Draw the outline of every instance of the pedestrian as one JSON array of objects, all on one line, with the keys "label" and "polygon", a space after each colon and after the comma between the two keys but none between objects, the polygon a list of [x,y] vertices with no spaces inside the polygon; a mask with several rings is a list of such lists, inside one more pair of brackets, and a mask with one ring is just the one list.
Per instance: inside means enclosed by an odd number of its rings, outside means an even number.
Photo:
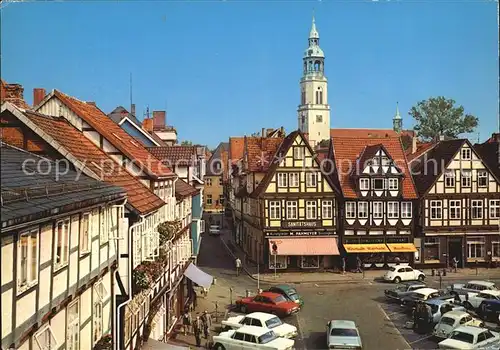
[{"label": "pedestrian", "polygon": [[192,325],[192,319],[191,315],[188,310],[187,308],[183,316],[183,323],[182,321],[183,326],[183,330],[184,336],[186,336],[188,332],[189,333],[191,325]]},{"label": "pedestrian", "polygon": [[341,261],[342,267],[342,274],[345,274],[346,270],[346,261],[345,257],[342,257]]},{"label": "pedestrian", "polygon": [[192,289],[192,297],[193,303],[192,301],[193,309],[196,309],[197,305],[197,295],[196,290]]},{"label": "pedestrian", "polygon": [[201,321],[199,316],[197,316],[193,324],[193,331],[195,338],[196,342],[196,346],[199,347],[201,346],[201,330],[202,326]]},{"label": "pedestrian", "polygon": [[426,303],[424,304],[425,310],[425,321],[426,319],[425,328],[425,333],[427,333],[431,331],[432,329],[433,317],[432,308]]},{"label": "pedestrian", "polygon": [[453,264],[455,274],[457,272],[458,264],[459,261],[456,256],[453,259]]},{"label": "pedestrian", "polygon": [[357,267],[356,272],[358,273],[362,273],[362,262],[359,256],[357,256]]},{"label": "pedestrian", "polygon": [[237,257],[235,261],[236,271],[236,276],[239,276],[241,265],[241,260]]},{"label": "pedestrian", "polygon": [[210,331],[211,323],[211,321],[210,316],[206,310],[205,310],[202,315],[201,318],[204,335],[205,339],[208,339]]},{"label": "pedestrian", "polygon": [[400,259],[397,255],[395,258],[395,265],[400,265]]}]

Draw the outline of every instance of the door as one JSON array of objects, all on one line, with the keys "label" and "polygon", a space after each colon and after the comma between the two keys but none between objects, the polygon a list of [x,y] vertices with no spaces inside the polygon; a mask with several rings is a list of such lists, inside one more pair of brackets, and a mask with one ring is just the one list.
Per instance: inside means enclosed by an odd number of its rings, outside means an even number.
[{"label": "door", "polygon": [[458,267],[462,268],[464,266],[463,264],[462,243],[462,239],[460,238],[449,238],[448,245],[448,257],[447,255],[448,262],[448,266],[451,267],[453,266],[453,258],[455,257],[459,260],[458,263]]}]

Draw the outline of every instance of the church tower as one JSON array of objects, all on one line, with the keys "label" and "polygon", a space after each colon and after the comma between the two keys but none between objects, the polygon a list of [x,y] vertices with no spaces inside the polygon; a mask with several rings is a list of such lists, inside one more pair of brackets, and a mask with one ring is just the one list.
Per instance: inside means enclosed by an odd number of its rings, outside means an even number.
[{"label": "church tower", "polygon": [[396,114],[393,118],[393,130],[398,133],[400,133],[402,130],[403,125],[402,124],[403,121],[401,115],[400,117],[399,106],[397,102],[396,109]]},{"label": "church tower", "polygon": [[319,34],[316,28],[315,20],[313,16],[311,30],[309,35],[308,46],[303,57],[303,75],[300,81],[301,97],[301,101],[298,110],[298,120],[299,130],[308,134],[309,141],[312,147],[316,146],[321,140],[330,140],[330,106],[328,105],[327,80],[324,74],[324,63],[325,57],[323,52],[319,45]]}]

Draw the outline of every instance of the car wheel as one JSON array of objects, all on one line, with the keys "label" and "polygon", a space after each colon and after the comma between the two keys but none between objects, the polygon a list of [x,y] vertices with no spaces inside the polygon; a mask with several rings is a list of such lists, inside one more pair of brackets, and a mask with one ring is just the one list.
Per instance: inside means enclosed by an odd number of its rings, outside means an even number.
[{"label": "car wheel", "polygon": [[241,305],[240,307],[240,311],[243,313],[246,313],[247,311],[247,307],[245,305]]},{"label": "car wheel", "polygon": [[484,327],[485,325],[482,321],[479,325],[479,327]]},{"label": "car wheel", "polygon": [[399,284],[401,282],[401,278],[398,276],[396,277],[395,277],[393,281],[395,282],[393,283]]},{"label": "car wheel", "polygon": [[225,350],[225,348],[222,344],[218,343],[217,342],[214,346],[214,349],[219,350]]},{"label": "car wheel", "polygon": [[418,277],[418,281],[423,282],[425,278],[425,276],[423,275],[419,275]]}]

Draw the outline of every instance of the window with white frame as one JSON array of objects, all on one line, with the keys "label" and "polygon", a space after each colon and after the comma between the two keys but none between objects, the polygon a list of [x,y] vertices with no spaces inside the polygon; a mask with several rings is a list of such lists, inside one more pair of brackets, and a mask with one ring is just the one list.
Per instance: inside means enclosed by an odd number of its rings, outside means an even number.
[{"label": "window with white frame", "polygon": [[317,202],[315,201],[306,201],[306,219],[316,219],[317,217]]},{"label": "window with white frame", "polygon": [[490,200],[489,203],[489,218],[492,219],[499,219],[500,217],[500,200]]},{"label": "window with white frame", "polygon": [[471,187],[471,170],[462,170],[461,173],[461,185],[466,188]]},{"label": "window with white frame", "polygon": [[390,218],[398,218],[399,216],[399,202],[388,202],[387,205],[387,217]]},{"label": "window with white frame", "polygon": [[471,149],[469,148],[463,148],[461,151],[461,159],[464,160],[471,160]]},{"label": "window with white frame", "polygon": [[80,254],[82,255],[87,253],[90,251],[91,233],[92,232],[91,227],[91,220],[90,213],[85,213],[83,214],[82,215],[81,225],[80,240]]},{"label": "window with white frame", "polygon": [[399,189],[398,182],[398,178],[389,178],[388,180],[388,184],[389,190],[397,190]]},{"label": "window with white frame", "polygon": [[372,205],[373,209],[373,213],[372,214],[374,219],[379,219],[383,218],[383,203],[381,202],[373,202]]},{"label": "window with white frame", "polygon": [[479,187],[487,187],[488,185],[488,172],[485,170],[478,170],[477,174],[478,186]]},{"label": "window with white frame", "polygon": [[385,188],[385,179],[378,178],[376,179],[372,179],[372,186],[373,190],[384,190]]},{"label": "window with white frame", "polygon": [[496,237],[492,242],[492,257],[495,258],[500,258],[500,241]]},{"label": "window with white frame", "polygon": [[483,200],[471,200],[471,218],[474,219],[482,219],[483,217]]},{"label": "window with white frame", "polygon": [[368,202],[358,202],[358,218],[363,219],[368,217]]},{"label": "window with white frame", "polygon": [[449,218],[452,219],[460,219],[461,217],[461,200],[449,200],[449,207],[448,205],[449,211]]},{"label": "window with white frame", "polygon": [[293,155],[295,160],[303,160],[304,156],[304,148],[300,146],[294,146],[294,151]]},{"label": "window with white frame", "polygon": [[54,266],[57,269],[64,266],[68,265],[69,253],[70,225],[70,218],[60,221],[56,225],[56,232],[54,244],[55,249]]},{"label": "window with white frame", "polygon": [[402,202],[401,205],[401,218],[404,219],[408,219],[412,218],[412,202]]},{"label": "window with white frame", "polygon": [[297,219],[298,217],[298,213],[297,202],[295,201],[287,201],[286,203],[286,207],[287,219]]},{"label": "window with white frame", "polygon": [[281,205],[280,201],[270,201],[269,204],[269,215],[270,219],[281,219]]},{"label": "window with white frame", "polygon": [[359,180],[360,190],[369,190],[370,186],[369,185],[370,182],[368,178],[360,178]]},{"label": "window with white frame", "polygon": [[80,350],[80,327],[79,306],[80,308],[79,301],[79,297],[75,301],[68,305],[67,310],[67,339],[66,350]]},{"label": "window with white frame", "polygon": [[36,284],[38,280],[39,257],[38,253],[39,237],[39,228],[33,228],[28,230],[21,232],[19,236],[19,240],[17,246],[17,274],[18,292],[22,292]]},{"label": "window with white frame", "polygon": [[93,300],[93,340],[94,344],[99,341],[102,337],[103,333],[103,305],[108,293],[103,284],[102,280],[95,282],[93,290],[94,291]]},{"label": "window with white frame", "polygon": [[346,202],[346,218],[349,219],[355,219],[356,217],[356,202]]},{"label": "window with white frame", "polygon": [[333,201],[329,200],[323,200],[322,203],[322,219],[332,219],[333,217]]},{"label": "window with white frame", "polygon": [[468,237],[467,240],[467,257],[470,259],[481,259],[485,257],[485,238],[483,237]]},{"label": "window with white frame", "polygon": [[289,176],[289,186],[292,187],[299,187],[300,180],[299,173],[290,173]]},{"label": "window with white frame", "polygon": [[278,173],[277,176],[277,181],[278,187],[287,187],[288,185],[288,174],[286,173]]},{"label": "window with white frame", "polygon": [[100,207],[100,243],[102,244],[108,242],[108,234],[109,236],[108,229],[109,226],[107,222],[108,217],[107,212],[106,214],[108,208],[104,207]]},{"label": "window with white frame", "polygon": [[212,205],[212,194],[207,194],[206,197],[206,204],[208,205]]},{"label": "window with white frame", "polygon": [[444,175],[445,183],[445,187],[451,188],[449,187],[455,187],[455,171],[453,170],[447,169],[449,170],[446,170]]},{"label": "window with white frame", "polygon": [[431,200],[430,203],[430,218],[433,219],[441,219],[442,217],[442,201],[440,200]]},{"label": "window with white frame", "polygon": [[306,186],[309,187],[316,187],[317,185],[317,173],[313,172],[307,172],[306,175]]},{"label": "window with white frame", "polygon": [[50,325],[45,325],[41,330],[34,334],[35,341],[37,346],[39,350],[53,350],[58,349],[59,345],[55,338],[51,328]]}]

